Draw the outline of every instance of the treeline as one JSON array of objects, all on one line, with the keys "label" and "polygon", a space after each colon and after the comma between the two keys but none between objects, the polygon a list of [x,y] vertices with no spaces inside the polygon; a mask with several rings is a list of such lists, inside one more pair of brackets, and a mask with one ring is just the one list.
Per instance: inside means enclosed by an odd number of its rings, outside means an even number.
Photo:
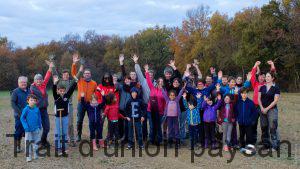
[{"label": "treeline", "polygon": [[25,49],[17,48],[5,37],[0,38],[0,67],[1,71],[0,82],[0,89],[5,90],[15,88],[18,75],[27,75],[31,82],[35,73],[45,73],[47,69],[45,62],[50,54],[56,55],[56,61],[59,71],[65,68],[70,68],[72,61],[72,51],[79,51],[80,55],[85,58],[87,66],[92,69],[94,79],[99,82],[104,72],[119,72],[119,66],[118,57],[120,53],[124,53],[126,57],[125,64],[128,71],[133,69],[133,63],[130,58],[133,53],[139,54],[141,64],[148,63],[156,71],[156,77],[160,76],[169,59],[175,58],[176,64],[181,71],[184,71],[186,63],[191,63],[194,58],[200,60],[200,68],[203,74],[207,74],[210,66],[214,66],[229,75],[245,74],[250,71],[256,60],[261,60],[263,64],[261,69],[267,71],[269,68],[265,61],[269,60],[273,60],[277,68],[278,78],[277,82],[284,91],[299,91],[300,87],[299,81],[300,57],[300,0],[284,0],[276,1],[274,0],[260,8],[249,8],[237,13],[232,18],[227,15],[217,12],[211,13],[208,7],[201,6],[195,9],[187,11],[187,17],[182,22],[182,26],[173,28],[155,26],[157,27],[148,28],[128,37],[121,37],[116,35],[110,36],[98,34],[94,31],[88,31],[82,36],[75,34],[69,34],[65,36],[59,41],[52,41],[48,43],[40,44],[33,48],[29,47]]}]

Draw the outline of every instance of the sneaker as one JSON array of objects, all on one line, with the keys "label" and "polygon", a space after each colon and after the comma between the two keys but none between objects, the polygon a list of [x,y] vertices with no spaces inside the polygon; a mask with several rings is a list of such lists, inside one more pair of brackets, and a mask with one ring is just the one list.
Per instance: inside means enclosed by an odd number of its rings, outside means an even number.
[{"label": "sneaker", "polygon": [[128,150],[132,149],[132,145],[128,145],[126,149]]},{"label": "sneaker", "polygon": [[16,152],[19,153],[23,152],[23,151],[20,146],[17,146]]},{"label": "sneaker", "polygon": [[226,145],[223,146],[223,151],[227,151],[225,152],[229,151],[229,147]]},{"label": "sneaker", "polygon": [[31,162],[32,160],[32,158],[30,157],[26,157],[26,162]]},{"label": "sneaker", "polygon": [[143,150],[144,149],[144,145],[142,145],[140,146],[138,147]]}]

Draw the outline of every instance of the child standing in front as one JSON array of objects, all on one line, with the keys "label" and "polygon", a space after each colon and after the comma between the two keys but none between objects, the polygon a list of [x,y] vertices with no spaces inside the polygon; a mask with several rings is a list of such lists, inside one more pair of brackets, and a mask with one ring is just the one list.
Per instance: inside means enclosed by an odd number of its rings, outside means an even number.
[{"label": "child standing in front", "polygon": [[[240,140],[241,148],[245,148],[246,145],[250,144],[254,145],[255,143],[255,141],[253,135],[254,134],[253,125],[255,124],[257,116],[257,111],[253,101],[249,99],[247,95],[248,91],[246,88],[241,88],[240,91],[241,96],[238,100],[235,106],[235,111],[237,119],[239,125],[240,135]],[[246,136],[246,141],[245,139]]]},{"label": "child standing in front", "polygon": [[105,97],[106,103],[106,104],[103,116],[107,116],[108,118],[108,128],[109,126],[108,133],[108,137],[106,141],[107,144],[113,141],[115,145],[117,144],[119,137],[119,131],[118,122],[119,118],[127,119],[123,116],[123,115],[119,113],[119,104],[117,101],[116,95],[114,93],[110,93]]},{"label": "child standing in front", "polygon": [[231,135],[233,127],[233,123],[235,122],[234,105],[237,99],[238,95],[238,88],[236,87],[234,98],[233,101],[230,95],[231,94],[226,94],[223,100],[221,109],[218,116],[218,123],[222,125],[223,133],[223,140],[222,138],[223,144],[223,150],[228,152],[231,139]]},{"label": "child standing in front", "polygon": [[81,96],[81,103],[87,111],[88,115],[89,123],[90,136],[90,140],[92,141],[93,146],[93,150],[97,151],[98,150],[96,142],[96,138],[99,141],[101,148],[104,148],[104,144],[102,141],[102,131],[103,131],[101,127],[102,127],[101,122],[102,120],[101,115],[101,111],[105,104],[105,100],[104,96],[105,92],[103,91],[101,91],[102,98],[102,102],[100,105],[98,102],[99,99],[98,98],[95,94],[93,95],[92,96],[91,102],[86,102],[84,98],[85,95],[82,91]]},{"label": "child standing in front", "polygon": [[22,124],[25,131],[25,136],[26,156],[26,161],[28,162],[32,161],[32,154],[34,158],[34,159],[38,159],[38,152],[37,154],[38,147],[38,143],[40,140],[40,130],[42,126],[41,125],[41,115],[39,109],[36,105],[37,103],[37,98],[35,95],[31,94],[27,97],[27,101],[28,105],[23,109],[22,114],[20,119]]},{"label": "child standing in front", "polygon": [[176,97],[176,91],[172,90],[169,93],[169,97],[164,89],[162,92],[162,93],[166,102],[166,104],[164,114],[167,118],[168,130],[168,138],[169,146],[172,147],[173,141],[175,138],[175,148],[178,148],[179,146],[179,138],[180,140],[179,131],[179,124],[178,117],[180,114],[180,107],[179,102],[182,95],[185,89],[186,85],[186,82],[183,87],[180,91],[178,95]]},{"label": "child standing in front", "polygon": [[204,96],[204,100],[202,104],[202,108],[204,111],[203,119],[204,123],[205,137],[205,143],[204,147],[207,148],[208,148],[210,145],[212,149],[215,149],[216,147],[215,134],[217,111],[218,109],[221,105],[222,99],[221,101],[221,96],[222,95],[218,94],[217,99],[218,100],[216,104],[214,104],[214,98],[212,97],[208,97],[208,98]]},{"label": "child standing in front", "polygon": [[[135,87],[133,87],[130,92],[131,92],[131,98],[128,102],[126,106],[127,119],[129,120],[129,131],[128,138],[129,136],[129,141],[127,149],[131,149],[137,139],[133,137],[137,137],[139,148],[142,149],[144,148],[142,137],[142,121],[143,123],[145,118],[144,118],[146,113],[143,111],[145,110],[144,105],[142,100],[138,98],[138,89]],[[133,136],[134,134],[135,133],[138,135]]]},{"label": "child standing in front", "polygon": [[187,94],[185,92],[183,95],[183,103],[186,109],[186,115],[187,123],[189,127],[190,141],[190,149],[193,150],[194,150],[194,146],[196,141],[197,141],[197,136],[199,135],[198,126],[201,122],[200,115],[200,111],[201,105],[203,100],[201,96],[203,94],[199,93],[196,95],[197,101],[197,105],[195,108],[195,102],[192,98],[188,103],[186,99]]},{"label": "child standing in front", "polygon": [[71,83],[71,85],[67,92],[66,91],[66,87],[62,84],[61,83],[57,85],[58,81],[59,81],[58,76],[53,76],[53,93],[54,101],[55,107],[54,105],[55,111],[55,130],[54,134],[55,142],[55,149],[58,154],[59,155],[66,154],[67,150],[66,144],[67,142],[68,124],[69,100],[73,93],[77,85],[77,80],[74,79]]}]

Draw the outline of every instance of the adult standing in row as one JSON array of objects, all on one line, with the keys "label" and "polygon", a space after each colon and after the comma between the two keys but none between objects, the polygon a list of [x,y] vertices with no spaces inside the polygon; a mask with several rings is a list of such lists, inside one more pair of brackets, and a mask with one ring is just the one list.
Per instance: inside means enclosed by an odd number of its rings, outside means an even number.
[{"label": "adult standing in row", "polygon": [[50,130],[50,125],[48,111],[47,113],[48,102],[47,85],[51,76],[54,66],[53,62],[50,62],[49,64],[49,68],[43,80],[43,76],[40,74],[36,74],[34,77],[34,82],[30,87],[30,92],[36,96],[38,101],[37,103],[37,107],[39,108],[41,115],[41,119],[43,130],[40,142],[40,144],[43,148],[47,148],[50,147],[50,143],[47,141],[47,137]]},{"label": "adult standing in row", "polygon": [[[78,95],[77,100],[78,98],[77,113],[77,140],[75,141],[80,142],[81,140],[82,130],[84,117],[85,117],[86,110],[80,101],[81,99],[81,93],[84,93],[84,99],[86,102],[90,102],[92,97],[92,93],[93,95],[96,90],[97,86],[97,84],[92,78],[91,70],[87,68],[85,68],[83,72],[83,77],[81,77],[78,81],[77,86],[78,84]],[[77,74],[77,69],[76,64],[80,61],[78,53],[75,53],[73,56],[73,62],[71,72],[72,76],[75,78]]]},{"label": "adult standing in row", "polygon": [[25,133],[21,122],[20,119],[22,112],[22,110],[26,107],[27,103],[27,98],[30,93],[30,91],[27,84],[28,82],[28,78],[24,76],[20,76],[18,79],[18,88],[14,89],[11,95],[11,105],[13,109],[14,113],[15,125],[15,131],[14,136],[15,142],[16,152],[19,153],[22,151],[21,148],[21,141],[22,137]]},{"label": "adult standing in row", "polygon": [[[266,75],[266,84],[260,87],[260,89],[258,95],[258,101],[260,108],[260,119],[262,131],[262,141],[265,148],[270,148],[270,147],[274,150],[279,150],[279,135],[277,130],[278,124],[278,111],[277,104],[279,100],[280,96],[280,89],[275,83],[275,74],[272,72],[268,72]],[[270,135],[271,137],[271,143],[270,140]]]},{"label": "adult standing in row", "polygon": [[[256,107],[258,114],[256,121],[256,122],[253,127],[254,132],[253,134],[254,138],[254,142],[258,141],[257,140],[257,130],[258,120],[261,113],[260,107],[258,101],[258,94],[261,86],[265,85],[265,76],[266,76],[264,72],[260,71],[259,67],[261,63],[260,61],[257,61],[253,67],[251,71],[251,80],[250,80],[252,87],[254,91],[253,96],[253,101]],[[275,72],[276,70],[273,60],[272,62],[271,60],[267,62],[270,66],[270,70],[271,72]],[[263,128],[261,125],[261,130],[263,131],[267,130],[267,128]],[[258,76],[257,80],[256,77],[257,72],[259,73]]]}]

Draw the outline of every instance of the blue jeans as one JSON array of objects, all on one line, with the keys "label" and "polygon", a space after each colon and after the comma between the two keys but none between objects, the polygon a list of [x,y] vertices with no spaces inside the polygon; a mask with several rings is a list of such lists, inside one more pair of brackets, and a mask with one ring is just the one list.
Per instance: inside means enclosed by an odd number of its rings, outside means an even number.
[{"label": "blue jeans", "polygon": [[[143,145],[142,134],[142,125],[140,120],[134,122],[135,127],[135,131],[139,146],[142,146]],[[131,121],[129,123],[129,136],[128,134],[129,140],[129,144],[132,145],[135,143],[134,133],[133,129],[134,131],[133,120],[135,119],[131,119]]]},{"label": "blue jeans", "polygon": [[37,156],[38,144],[38,143],[40,140],[40,129],[38,129],[32,132],[25,132],[25,147],[26,157],[31,158],[32,154],[33,156],[32,150],[33,148],[34,155]]},{"label": "blue jeans", "polygon": [[74,133],[73,118],[74,120],[73,115],[73,104],[70,103],[69,105],[69,109],[67,110],[69,110],[68,114],[69,120],[68,132],[69,140],[71,141],[75,141]]},{"label": "blue jeans", "polygon": [[50,130],[50,125],[48,111],[47,113],[47,108],[39,108],[41,115],[41,119],[43,130],[41,138],[41,142],[45,143],[47,140],[47,136]]},{"label": "blue jeans", "polygon": [[86,110],[83,105],[79,102],[78,101],[77,110],[77,134],[81,136],[82,132],[82,128],[83,122],[85,116]]},{"label": "blue jeans", "polygon": [[55,117],[55,130],[54,134],[55,142],[55,148],[58,149],[66,150],[67,146],[66,141],[67,143],[68,127],[68,116],[64,116],[63,118],[62,116],[60,121],[60,117]]},{"label": "blue jeans", "polygon": [[186,137],[186,113],[184,110],[179,116],[179,126],[180,124],[179,128],[180,138],[182,142]]},{"label": "blue jeans", "polygon": [[25,133],[24,129],[20,120],[20,117],[16,116],[14,116],[15,120],[15,130],[14,139],[16,140],[20,140],[22,139],[22,135]]}]

